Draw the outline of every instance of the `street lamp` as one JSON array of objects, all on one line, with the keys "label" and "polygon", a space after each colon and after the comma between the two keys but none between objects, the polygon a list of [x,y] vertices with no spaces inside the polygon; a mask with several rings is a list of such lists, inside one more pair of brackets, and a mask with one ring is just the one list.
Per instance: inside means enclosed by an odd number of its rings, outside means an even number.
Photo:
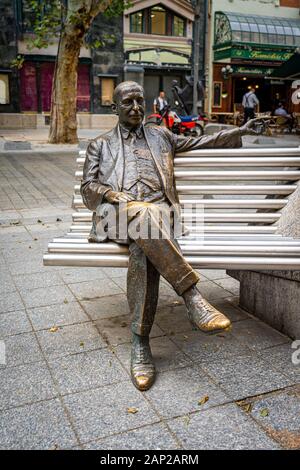
[{"label": "street lamp", "polygon": [[229,64],[227,65],[223,67],[222,67],[221,71],[224,79],[228,79],[229,77],[233,72],[233,69]]}]

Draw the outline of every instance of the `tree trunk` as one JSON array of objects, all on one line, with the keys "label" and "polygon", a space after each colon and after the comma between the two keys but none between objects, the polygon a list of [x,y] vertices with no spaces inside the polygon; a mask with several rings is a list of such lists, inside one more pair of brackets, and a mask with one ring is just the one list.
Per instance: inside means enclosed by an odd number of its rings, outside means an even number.
[{"label": "tree trunk", "polygon": [[76,107],[77,103],[77,74],[80,51],[83,41],[84,36],[90,27],[93,20],[99,13],[105,11],[108,6],[112,3],[112,0],[69,0],[65,26],[61,32],[55,69],[52,86],[51,113],[50,122],[49,143],[78,143],[77,130]]},{"label": "tree trunk", "polygon": [[83,35],[81,31],[67,28],[62,34],[60,41],[52,88],[51,113],[49,140],[50,143],[78,143],[77,130],[76,108],[77,100],[77,72],[81,45]]}]

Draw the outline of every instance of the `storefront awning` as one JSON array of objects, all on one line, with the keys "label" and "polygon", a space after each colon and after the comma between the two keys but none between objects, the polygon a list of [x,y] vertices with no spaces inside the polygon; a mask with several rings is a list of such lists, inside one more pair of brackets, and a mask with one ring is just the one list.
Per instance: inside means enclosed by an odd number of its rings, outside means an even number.
[{"label": "storefront awning", "polygon": [[300,78],[300,53],[295,53],[291,58],[278,68],[271,73],[270,78],[276,78],[293,80],[297,78]]},{"label": "storefront awning", "polygon": [[300,46],[300,19],[294,19],[246,14],[223,12],[218,11],[215,15],[215,46],[222,45],[229,43],[233,44],[238,43],[244,43],[260,45],[283,46]]}]

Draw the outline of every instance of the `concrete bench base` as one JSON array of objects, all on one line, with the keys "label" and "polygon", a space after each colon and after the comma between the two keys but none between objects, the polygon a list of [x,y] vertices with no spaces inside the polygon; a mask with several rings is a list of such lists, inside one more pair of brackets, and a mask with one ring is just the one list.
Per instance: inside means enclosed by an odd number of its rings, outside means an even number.
[{"label": "concrete bench base", "polygon": [[294,339],[300,339],[300,271],[250,271],[226,270],[229,275],[240,281],[240,306],[244,309],[262,320],[278,330]]}]

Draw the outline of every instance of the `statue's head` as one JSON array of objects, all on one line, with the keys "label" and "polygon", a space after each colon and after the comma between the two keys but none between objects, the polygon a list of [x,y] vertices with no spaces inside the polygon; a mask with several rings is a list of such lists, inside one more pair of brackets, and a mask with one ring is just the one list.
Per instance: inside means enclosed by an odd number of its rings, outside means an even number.
[{"label": "statue's head", "polygon": [[142,123],[144,116],[145,112],[145,108],[144,91],[143,87],[137,83],[132,81],[126,81],[121,83],[115,88],[113,98],[113,103],[112,108],[115,113],[119,116],[119,122],[125,127],[130,128],[134,128],[139,127]]}]

